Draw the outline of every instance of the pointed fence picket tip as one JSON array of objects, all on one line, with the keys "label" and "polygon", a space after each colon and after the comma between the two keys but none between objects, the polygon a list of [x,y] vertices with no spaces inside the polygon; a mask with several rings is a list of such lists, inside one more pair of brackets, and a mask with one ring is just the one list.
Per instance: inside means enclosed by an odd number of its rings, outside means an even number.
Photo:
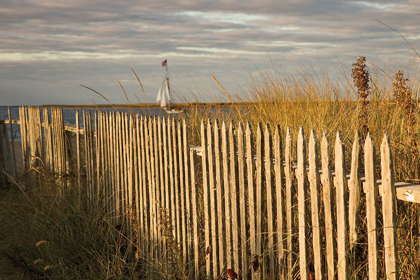
[{"label": "pointed fence picket tip", "polygon": [[[225,130],[227,126],[226,125],[225,121],[223,119],[222,124],[222,126],[221,126],[223,130]],[[185,121],[185,120],[184,119],[184,121]]]},{"label": "pointed fence picket tip", "polygon": [[305,128],[301,127],[299,129],[298,135],[299,133],[299,137],[301,135],[304,135],[304,129]]},{"label": "pointed fence picket tip", "polygon": [[310,134],[310,141],[315,141],[316,143],[316,134],[315,130],[311,129]]}]

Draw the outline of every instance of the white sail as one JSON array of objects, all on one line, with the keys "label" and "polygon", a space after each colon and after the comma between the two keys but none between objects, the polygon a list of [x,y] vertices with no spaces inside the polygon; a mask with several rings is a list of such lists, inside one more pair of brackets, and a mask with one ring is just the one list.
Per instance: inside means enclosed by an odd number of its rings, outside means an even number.
[{"label": "white sail", "polygon": [[166,108],[166,104],[165,95],[166,94],[162,93],[162,97],[161,100],[160,105],[162,108]]},{"label": "white sail", "polygon": [[168,86],[164,87],[166,80],[167,79],[165,79],[162,84],[159,90],[156,102],[162,106],[160,107],[166,107],[165,95],[164,91],[166,91],[164,90],[168,88],[166,87]]}]

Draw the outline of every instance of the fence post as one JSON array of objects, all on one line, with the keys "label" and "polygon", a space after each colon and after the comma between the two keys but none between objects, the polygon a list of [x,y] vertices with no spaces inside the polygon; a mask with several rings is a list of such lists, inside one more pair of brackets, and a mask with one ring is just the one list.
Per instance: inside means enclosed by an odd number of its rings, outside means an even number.
[{"label": "fence post", "polygon": [[384,239],[385,255],[386,279],[399,279],[397,252],[397,239],[396,210],[396,198],[394,182],[393,169],[392,156],[388,136],[385,134],[381,146],[381,164],[382,186],[382,201],[383,217]]}]

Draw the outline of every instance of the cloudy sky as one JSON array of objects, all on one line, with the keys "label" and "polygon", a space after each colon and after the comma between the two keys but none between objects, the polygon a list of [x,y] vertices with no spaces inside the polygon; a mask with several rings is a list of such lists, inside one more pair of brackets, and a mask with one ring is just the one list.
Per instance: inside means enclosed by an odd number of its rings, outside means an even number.
[{"label": "cloudy sky", "polygon": [[[88,0],[0,0],[0,105],[37,105],[48,104],[107,103],[99,97],[79,85],[85,85],[98,91],[115,103],[126,103],[118,81],[123,84],[130,98],[135,101],[133,93],[137,94],[142,102],[154,102],[159,87],[166,73],[160,63],[167,58],[169,67],[171,86],[187,100],[193,101],[195,96],[201,101],[223,100],[223,94],[212,78],[213,74],[228,91],[240,94],[240,88],[253,76],[274,66],[292,71],[296,68],[310,66],[316,69],[328,69],[333,72],[350,66],[358,55],[365,55],[368,59],[395,66],[413,63],[413,53],[399,35],[377,21],[378,20],[398,30],[420,51],[420,1],[400,1],[272,0],[204,0],[173,0],[169,1],[155,0]],[[144,95],[130,67],[136,71],[144,86]]]}]

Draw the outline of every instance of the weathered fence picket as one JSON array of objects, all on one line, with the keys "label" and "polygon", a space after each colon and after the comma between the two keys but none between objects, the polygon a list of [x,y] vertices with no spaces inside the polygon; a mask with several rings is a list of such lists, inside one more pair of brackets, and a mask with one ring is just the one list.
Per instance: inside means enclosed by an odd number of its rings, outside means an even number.
[{"label": "weathered fence picket", "polygon": [[329,147],[328,139],[326,133],[324,132],[322,140],[321,148],[322,174],[323,196],[324,212],[326,240],[326,249],[327,275],[329,280],[335,279],[335,258],[336,254],[335,251],[334,232],[336,227],[334,227],[333,205],[333,201],[332,180],[330,168]]},{"label": "weathered fence picket", "polygon": [[308,236],[307,229],[307,223],[306,219],[307,217],[306,196],[307,196],[306,191],[307,187],[306,180],[307,182],[306,163],[306,142],[303,130],[301,127],[298,134],[297,145],[297,166],[296,175],[298,183],[298,210],[299,252],[299,257],[300,273],[301,279],[309,280],[308,267],[308,263],[307,240]]},{"label": "weathered fence picket", "polygon": [[352,250],[354,246],[358,239],[358,228],[360,217],[359,213],[361,204],[360,200],[361,196],[360,178],[361,168],[361,152],[360,137],[358,132],[356,132],[355,135],[352,149],[351,168],[350,178],[348,183],[349,191],[349,212],[348,216],[349,222],[349,244]]},{"label": "weathered fence picket", "polygon": [[210,236],[210,215],[209,211],[210,207],[209,196],[209,178],[207,166],[208,166],[207,161],[208,148],[207,130],[203,120],[201,123],[201,136],[202,134],[201,141],[202,158],[203,182],[203,194],[204,216],[204,222],[205,226],[204,230],[205,242],[205,249],[206,253],[205,258],[206,262],[206,275],[211,275],[211,249],[212,251]]},{"label": "weathered fence picket", "polygon": [[274,205],[275,205],[272,180],[273,165],[272,150],[271,134],[270,129],[268,125],[266,125],[264,131],[264,159],[265,157],[264,165],[265,173],[264,175],[266,184],[266,197],[267,205],[266,209],[267,223],[267,240],[266,244],[268,250],[269,274],[271,279],[274,279],[276,274],[275,268],[276,266],[276,261],[274,241],[274,234],[275,230],[274,225],[275,220],[274,215]]},{"label": "weathered fence picket", "polygon": [[276,208],[277,226],[276,230],[277,234],[277,241],[278,263],[278,275],[280,279],[285,279],[285,255],[284,244],[285,234],[284,211],[285,207],[284,202],[284,192],[283,187],[284,177],[283,168],[282,145],[280,131],[280,127],[276,126],[274,134],[274,148],[275,164],[274,168],[275,170],[275,180],[276,202]]},{"label": "weathered fence picket", "polygon": [[229,268],[239,272],[240,268],[240,242],[241,238],[240,231],[241,224],[240,213],[238,205],[238,198],[239,190],[238,192],[237,171],[237,159],[236,155],[237,150],[235,141],[234,136],[234,127],[233,122],[230,122],[228,130],[229,146],[230,173],[229,171],[230,180],[227,185],[230,185],[229,192],[230,196],[231,214],[232,240],[232,244],[233,262]]},{"label": "weathered fence picket", "polygon": [[386,279],[399,279],[397,251],[397,241],[396,210],[396,197],[394,184],[392,158],[388,136],[385,135],[381,145],[381,165],[382,187],[382,210],[383,218],[384,238]]},{"label": "weathered fence picket", "polygon": [[[91,111],[83,111],[83,130],[79,123],[79,111],[76,110],[76,127],[71,131],[64,125],[62,108],[53,108],[19,107],[23,172],[40,166],[41,160],[51,172],[61,190],[74,186],[80,190],[79,198],[86,196],[93,202],[104,202],[113,224],[124,232],[132,242],[131,250],[139,261],[150,256],[154,262],[163,263],[175,250],[184,269],[195,271],[187,276],[195,279],[227,277],[228,269],[238,274],[241,279],[310,279],[311,274],[317,279],[348,279],[357,276],[357,268],[366,266],[369,278],[398,279],[396,203],[398,186],[394,183],[391,153],[388,136],[383,137],[380,154],[381,178],[377,178],[374,140],[368,133],[364,147],[364,166],[362,167],[360,136],[356,132],[352,146],[350,174],[346,168],[344,144],[339,131],[335,137],[334,168],[331,167],[329,145],[325,132],[320,143],[312,130],[308,142],[301,127],[293,143],[291,128],[285,129],[283,142],[281,127],[258,124],[254,134],[249,123],[237,124],[206,120],[201,122],[201,146],[191,147],[189,141],[189,131],[185,119],[140,116],[116,112],[95,112],[93,130]],[[355,258],[355,246],[367,248],[367,261]],[[385,270],[379,266],[380,250],[384,251]],[[366,207],[366,225],[361,223],[362,207]],[[367,196],[365,206],[361,204],[363,193]],[[362,237],[368,244],[358,242]],[[162,224],[162,217],[168,224]],[[8,123],[13,123],[9,115]]]},{"label": "weathered fence picket", "polygon": [[237,132],[237,139],[238,161],[238,182],[239,194],[240,228],[239,232],[240,238],[241,250],[241,274],[243,278],[247,278],[248,273],[248,264],[247,233],[247,227],[246,204],[246,199],[245,176],[245,156],[244,135],[244,131],[241,123],[239,122]]},{"label": "weathered fence picket", "polygon": [[367,218],[368,238],[368,258],[369,278],[374,279],[378,279],[378,236],[377,210],[378,192],[378,188],[376,183],[375,172],[375,150],[372,139],[369,132],[366,137],[364,153],[365,155],[365,182],[364,186],[366,194],[366,214]]},{"label": "weathered fence picket", "polygon": [[308,178],[310,186],[311,213],[312,227],[313,247],[314,269],[314,273],[315,279],[322,279],[324,274],[323,263],[323,255],[322,248],[321,237],[320,210],[320,200],[319,202],[320,193],[319,189],[320,181],[318,162],[317,142],[316,133],[312,130],[310,134],[309,147],[309,167]]},{"label": "weathered fence picket", "polygon": [[287,128],[286,135],[285,158],[285,178],[286,210],[286,224],[287,228],[286,233],[286,238],[287,266],[287,270],[288,278],[290,279],[294,273],[295,264],[294,263],[294,253],[295,255],[294,244],[293,219],[294,212],[292,207],[293,195],[292,184],[293,186],[293,175],[292,161],[293,163],[292,154],[292,137],[290,128]]},{"label": "weathered fence picket", "polygon": [[340,132],[337,132],[335,146],[335,179],[336,193],[337,215],[337,260],[338,280],[349,279],[348,258],[347,254],[348,248],[348,235],[347,231],[348,225],[347,215],[346,194],[346,171],[344,151],[344,144],[342,140]]},{"label": "weathered fence picket", "polygon": [[222,150],[221,148],[222,156],[223,175],[224,197],[224,207],[225,219],[224,217],[225,225],[224,225],[226,232],[225,236],[226,240],[226,268],[232,268],[232,258],[233,254],[232,250],[233,246],[232,247],[231,227],[232,223],[231,212],[231,197],[229,184],[229,164],[228,166],[229,161],[228,142],[228,133],[225,122],[223,120],[221,129],[222,143]]}]

